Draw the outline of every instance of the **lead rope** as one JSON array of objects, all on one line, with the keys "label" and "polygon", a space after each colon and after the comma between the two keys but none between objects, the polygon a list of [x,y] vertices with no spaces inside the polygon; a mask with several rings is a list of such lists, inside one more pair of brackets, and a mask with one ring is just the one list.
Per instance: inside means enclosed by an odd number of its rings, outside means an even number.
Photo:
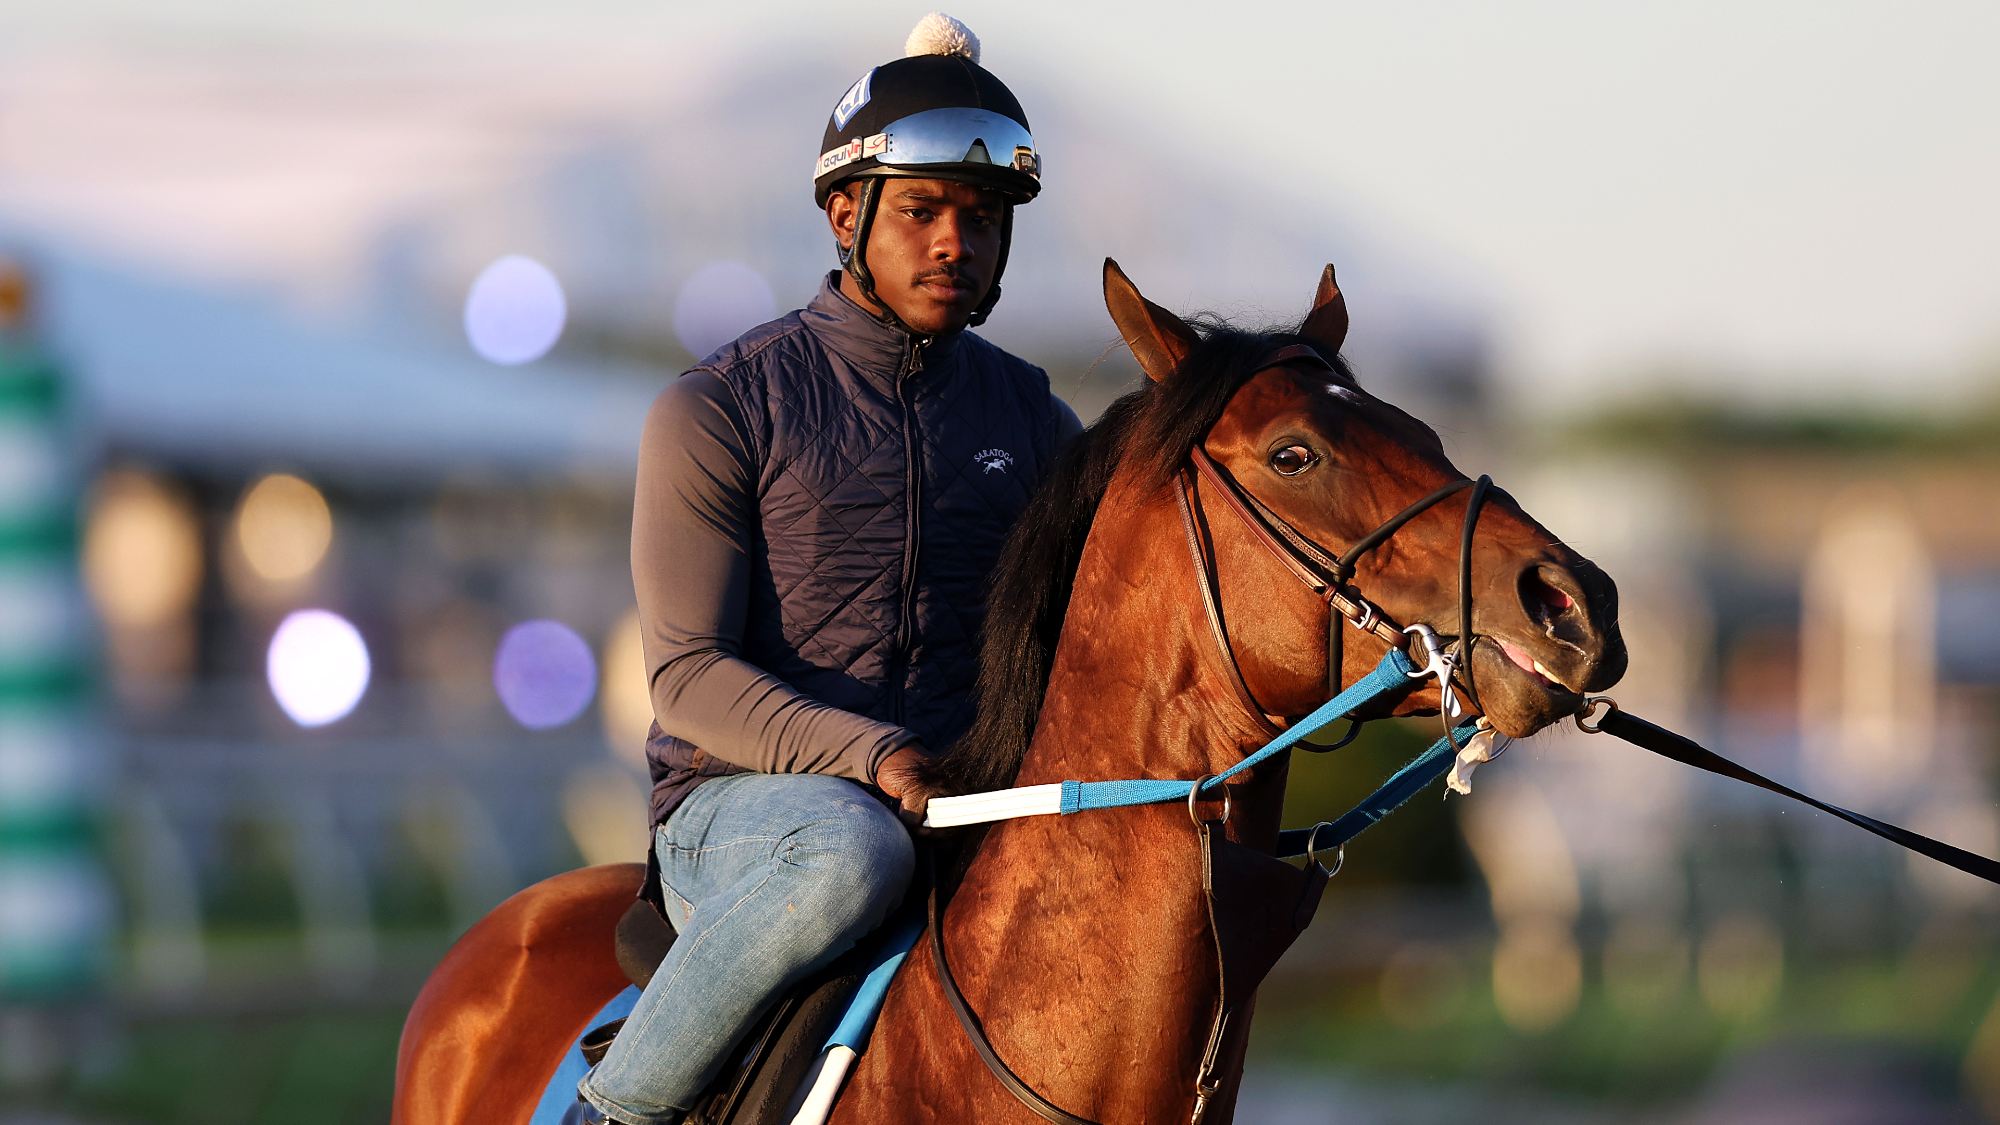
[{"label": "lead rope", "polygon": [[[1746,783],[1795,800],[1864,829],[1906,849],[1992,883],[2000,884],[2000,861],[1972,853],[1893,824],[1822,801],[1770,779],[1729,760],[1686,737],[1623,711],[1609,696],[1588,697],[1583,710],[1573,718],[1579,728],[1589,734],[1608,734],[1661,756],[1701,770]],[[1602,717],[1591,718],[1602,707]]]}]

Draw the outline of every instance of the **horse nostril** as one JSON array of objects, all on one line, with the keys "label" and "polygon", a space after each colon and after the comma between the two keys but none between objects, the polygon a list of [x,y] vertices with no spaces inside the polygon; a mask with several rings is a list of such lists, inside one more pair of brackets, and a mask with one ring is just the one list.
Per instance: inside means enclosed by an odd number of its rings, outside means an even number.
[{"label": "horse nostril", "polygon": [[1527,568],[1519,578],[1519,591],[1522,604],[1529,616],[1545,629],[1577,608],[1577,602],[1572,593],[1551,581],[1547,566]]}]

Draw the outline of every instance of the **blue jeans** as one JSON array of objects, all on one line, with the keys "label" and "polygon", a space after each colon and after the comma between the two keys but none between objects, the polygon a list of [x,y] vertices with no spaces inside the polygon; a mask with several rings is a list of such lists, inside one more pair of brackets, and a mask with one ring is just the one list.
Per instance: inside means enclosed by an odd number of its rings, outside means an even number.
[{"label": "blue jeans", "polygon": [[891,811],[850,780],[822,775],[742,773],[699,785],[654,833],[668,915],[680,933],[603,1060],[579,1085],[580,1094],[613,1120],[631,1125],[671,1125],[681,1119],[756,1017],[789,986],[850,948],[880,924],[902,899],[914,871],[914,849],[908,831]]}]

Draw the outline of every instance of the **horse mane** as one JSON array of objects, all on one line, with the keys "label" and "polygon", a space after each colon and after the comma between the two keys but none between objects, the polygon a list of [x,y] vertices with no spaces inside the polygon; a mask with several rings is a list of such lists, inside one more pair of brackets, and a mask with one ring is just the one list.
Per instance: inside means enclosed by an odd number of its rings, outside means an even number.
[{"label": "horse mane", "polygon": [[[1240,387],[1256,374],[1275,348],[1309,342],[1290,330],[1245,331],[1209,315],[1190,320],[1200,339],[1172,377],[1160,383],[1142,377],[1140,386],[1118,398],[1061,454],[1011,531],[991,576],[975,691],[976,717],[969,730],[930,762],[929,773],[953,792],[977,792],[1010,787],[1018,773],[1037,724],[1083,549],[1100,501],[1114,473],[1129,462],[1143,489],[1164,489]],[[1327,357],[1344,377],[1353,377],[1343,359]]]}]

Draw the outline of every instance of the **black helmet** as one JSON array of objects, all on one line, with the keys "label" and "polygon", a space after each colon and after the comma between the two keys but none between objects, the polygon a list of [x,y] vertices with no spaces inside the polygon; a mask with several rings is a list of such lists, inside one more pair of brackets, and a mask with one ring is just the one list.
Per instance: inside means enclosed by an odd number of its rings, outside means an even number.
[{"label": "black helmet", "polygon": [[[935,11],[921,20],[906,42],[907,57],[872,68],[850,87],[830,116],[814,173],[815,202],[823,209],[834,190],[852,180],[865,178],[853,246],[842,251],[842,263],[874,300],[873,284],[860,251],[872,220],[880,178],[903,176],[957,181],[995,190],[1011,204],[1032,200],[1039,192],[1041,164],[1023,109],[1004,83],[978,64],[979,41],[961,22]],[[990,292],[970,320],[978,325],[997,301],[1011,230],[1011,205],[1003,221],[1003,241]]]},{"label": "black helmet", "polygon": [[1032,199],[1039,190],[1040,163],[1025,114],[1016,98],[998,78],[978,64],[978,41],[962,23],[934,12],[918,24],[906,46],[909,56],[871,69],[852,85],[830,115],[814,172],[815,202],[823,208],[834,188],[859,176],[911,176],[962,181],[994,189],[1016,203]]}]

